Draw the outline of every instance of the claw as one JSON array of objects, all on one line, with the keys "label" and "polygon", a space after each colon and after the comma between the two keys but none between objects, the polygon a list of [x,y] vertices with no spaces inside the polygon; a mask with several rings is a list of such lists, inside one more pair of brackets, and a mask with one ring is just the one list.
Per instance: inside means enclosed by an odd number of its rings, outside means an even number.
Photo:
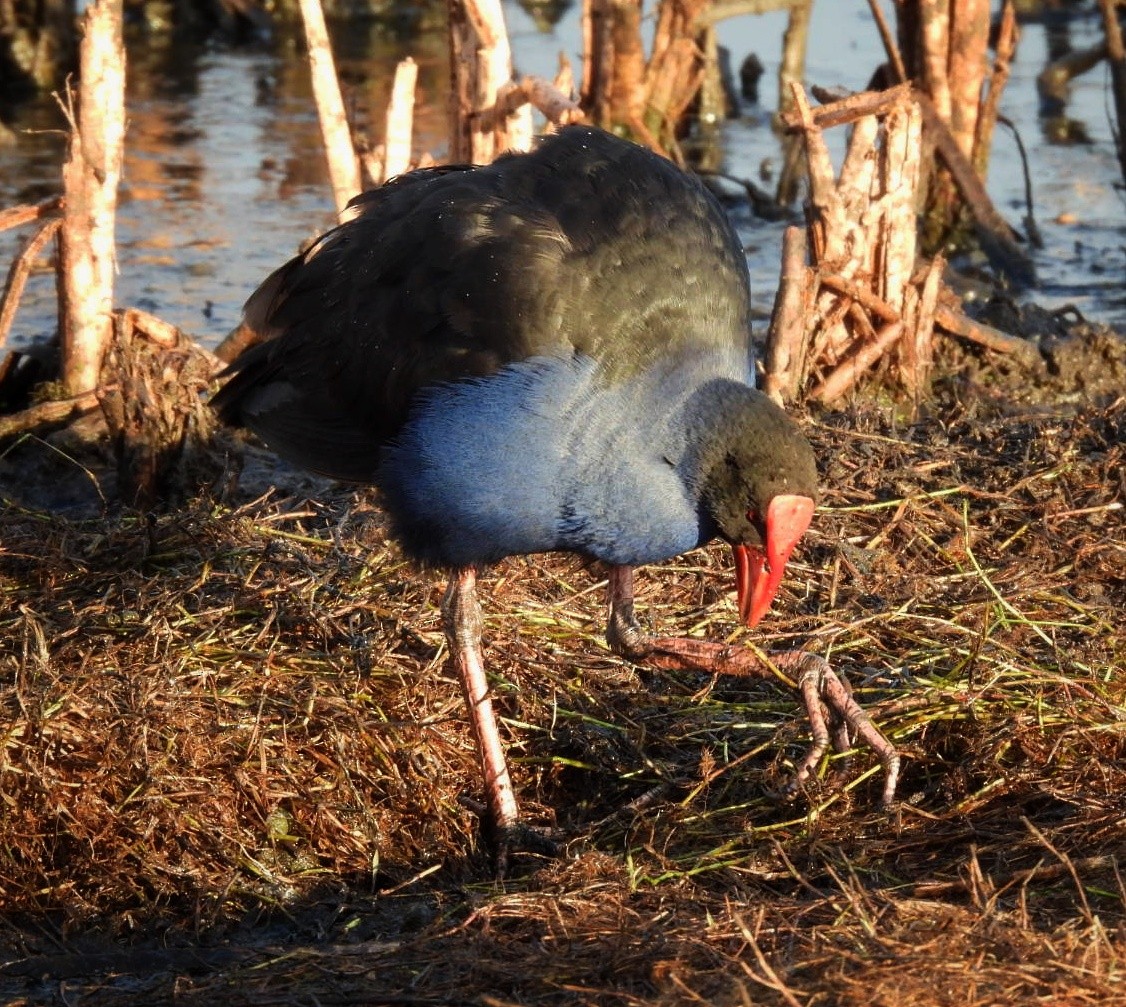
[{"label": "claw", "polygon": [[530,826],[518,820],[508,824],[498,826],[494,821],[488,804],[463,794],[459,796],[458,803],[480,819],[485,836],[493,851],[494,871],[497,881],[503,881],[507,876],[511,855],[517,853],[527,853],[553,859],[561,857],[563,853],[565,836],[562,830]]},{"label": "claw", "polygon": [[[813,772],[831,743],[837,752],[849,751],[854,737],[868,744],[876,753],[886,773],[881,807],[893,805],[900,767],[900,755],[854,699],[849,681],[835,672],[824,658],[800,650],[772,653],[769,658],[775,667],[796,672],[796,684],[811,726],[813,741],[786,791],[792,795]],[[652,637],[643,632],[633,613],[632,570],[616,567],[610,571],[610,618],[607,636],[612,649],[629,659],[664,668],[697,670],[712,674],[766,678],[772,677],[771,668],[747,648],[691,639]]]},{"label": "claw", "polygon": [[867,743],[876,753],[885,771],[885,783],[880,805],[886,808],[893,804],[900,766],[899,754],[853,697],[851,686],[845,678],[834,671],[825,659],[802,650],[771,654],[771,661],[780,668],[800,669],[797,686],[811,725],[813,743],[799,767],[791,786],[795,789],[809,777],[828,748],[831,739],[835,752],[849,751],[854,737]]}]

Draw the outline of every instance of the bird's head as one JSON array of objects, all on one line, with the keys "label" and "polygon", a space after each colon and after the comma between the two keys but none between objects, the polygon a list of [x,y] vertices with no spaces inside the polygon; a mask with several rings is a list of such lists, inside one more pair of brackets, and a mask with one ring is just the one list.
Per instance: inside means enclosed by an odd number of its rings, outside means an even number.
[{"label": "bird's head", "polygon": [[813,450],[795,422],[763,394],[755,392],[725,416],[724,432],[704,474],[704,502],[721,536],[732,545],[735,557],[738,604],[741,619],[750,627],[756,625],[769,608],[779,588],[787,562],[795,546],[809,526],[817,501],[817,476]]}]

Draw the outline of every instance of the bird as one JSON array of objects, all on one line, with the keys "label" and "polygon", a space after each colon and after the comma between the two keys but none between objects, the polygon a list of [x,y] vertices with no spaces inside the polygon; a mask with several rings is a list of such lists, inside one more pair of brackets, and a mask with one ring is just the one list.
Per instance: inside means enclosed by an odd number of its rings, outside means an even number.
[{"label": "bird", "polygon": [[[485,806],[498,851],[525,836],[489,690],[476,584],[479,571],[509,556],[566,550],[606,564],[609,601],[607,640],[615,654],[653,666],[766,677],[773,672],[750,648],[648,634],[633,612],[633,571],[720,538],[733,548],[738,614],[752,628],[764,617],[780,587],[788,559],[812,520],[819,492],[815,454],[797,422],[756,387],[749,276],[742,244],[720,203],[697,178],[640,145],[588,125],[571,125],[541,139],[531,151],[505,154],[486,166],[446,165],[412,171],[352,199],[348,218],[269,276],[245,303],[244,324],[257,340],[232,362],[212,403],[225,423],[249,428],[283,459],[328,478],[377,486],[393,532],[408,557],[450,576],[441,607],[451,665],[462,685],[484,778]],[[812,727],[813,743],[791,786],[808,777],[831,742],[843,751],[857,734],[876,750],[885,768],[884,804],[893,801],[900,758],[825,660],[803,651],[773,655],[775,667],[792,669]]]}]

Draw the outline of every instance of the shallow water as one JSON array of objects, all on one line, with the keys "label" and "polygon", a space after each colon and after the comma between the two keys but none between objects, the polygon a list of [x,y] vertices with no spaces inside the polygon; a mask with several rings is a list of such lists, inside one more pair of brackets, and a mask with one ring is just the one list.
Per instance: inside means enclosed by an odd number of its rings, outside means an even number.
[{"label": "shallow water", "polygon": [[[129,53],[127,159],[119,218],[119,304],[141,306],[214,346],[237,322],[243,301],[265,275],[334,219],[306,70],[292,42],[282,38],[255,47],[187,46],[168,49],[136,29]],[[1068,114],[1084,123],[1090,143],[1066,146],[1048,143],[1039,118],[1035,79],[1045,62],[1046,42],[1042,25],[1026,25],[1001,110],[1018,126],[1030,156],[1036,215],[1046,246],[1034,254],[1042,286],[1028,295],[1047,308],[1073,304],[1090,319],[1126,326],[1126,300],[1121,292],[1126,218],[1112,136],[1108,72],[1100,66],[1075,82]],[[378,139],[391,66],[407,54],[421,63],[416,146],[441,156],[444,147],[445,39],[440,31],[407,38],[385,30],[351,28],[336,37],[342,74],[358,120]],[[734,68],[753,50],[768,69],[762,81],[762,103],[726,125],[723,138],[727,172],[759,182],[760,165],[778,162],[778,142],[768,123],[777,99],[776,76],[784,14],[732,18],[720,25],[720,42],[731,50]],[[806,83],[862,89],[883,53],[864,0],[823,0],[814,7]],[[57,191],[62,144],[56,107],[48,99],[19,109],[15,144],[0,145],[0,207],[42,198]],[[520,5],[505,3],[518,70],[553,76],[560,50],[567,53],[578,71],[580,5],[574,2],[551,31],[541,31]],[[777,281],[782,225],[760,222],[738,208],[733,214],[748,250],[756,311],[768,315]],[[1000,210],[1019,228],[1024,212],[1024,183],[1015,145],[1007,131],[997,130],[988,187]],[[53,278],[44,271],[31,278],[10,341],[18,347],[55,330]],[[1097,43],[1101,33],[1097,18],[1073,22],[1072,41],[1077,48]],[[0,264],[10,262],[18,236],[0,233]],[[845,131],[835,130],[829,141],[839,151]]]}]

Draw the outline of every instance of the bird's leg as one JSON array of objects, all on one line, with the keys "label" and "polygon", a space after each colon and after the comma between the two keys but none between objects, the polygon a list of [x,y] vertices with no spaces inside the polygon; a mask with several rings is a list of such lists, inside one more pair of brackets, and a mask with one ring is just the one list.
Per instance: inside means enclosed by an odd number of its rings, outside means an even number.
[{"label": "bird's leg", "polygon": [[645,660],[652,651],[655,640],[641,628],[634,611],[633,578],[633,567],[612,565],[609,569],[607,640],[613,652],[630,660],[639,662]]},{"label": "bird's leg", "polygon": [[443,623],[450,653],[449,659],[462,685],[484,778],[488,818],[495,832],[498,876],[505,876],[509,847],[516,846],[552,855],[557,851],[551,840],[520,825],[517,803],[489,690],[481,649],[482,617],[475,586],[476,572],[473,567],[454,570],[441,604]]},{"label": "bird's leg", "polygon": [[516,824],[518,818],[518,809],[491,699],[481,653],[482,615],[475,588],[476,571],[471,567],[453,572],[441,605],[442,616],[452,664],[463,688],[471,725],[483,772],[488,810],[494,826],[500,833]]},{"label": "bird's leg", "polygon": [[[801,651],[771,653],[770,658],[775,667],[796,672],[796,684],[812,728],[813,742],[786,791],[793,792],[810,776],[831,742],[838,753],[849,749],[851,737],[859,737],[876,752],[886,773],[882,802],[885,807],[893,803],[901,759],[895,749],[856,702],[846,679],[836,673],[822,657]],[[748,648],[684,638],[649,636],[641,627],[634,616],[632,567],[612,566],[609,573],[609,610],[607,639],[613,651],[630,660],[672,670],[693,670],[716,674],[764,678],[772,677],[771,668]]]}]

